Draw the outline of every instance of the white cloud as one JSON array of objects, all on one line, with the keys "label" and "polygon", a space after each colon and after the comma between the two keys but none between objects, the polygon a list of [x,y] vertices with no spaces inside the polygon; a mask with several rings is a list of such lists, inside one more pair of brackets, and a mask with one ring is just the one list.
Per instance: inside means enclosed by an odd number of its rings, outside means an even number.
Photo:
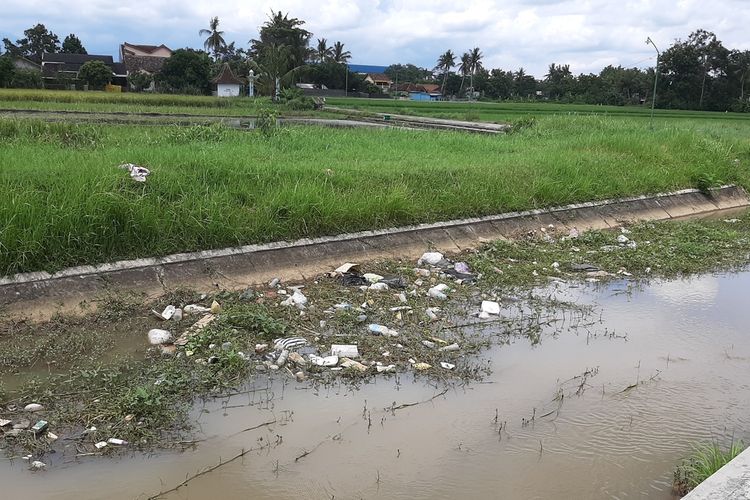
[{"label": "white cloud", "polygon": [[343,41],[354,57],[353,62],[375,64],[412,63],[431,68],[440,53],[450,48],[459,54],[477,45],[485,53],[485,66],[515,69],[521,66],[541,78],[551,62],[569,64],[574,72],[596,72],[607,64],[648,66],[653,64],[653,50],[643,42],[649,35],[664,50],[677,38],[685,39],[694,29],[703,28],[715,32],[728,48],[749,49],[750,43],[745,35],[746,0],[713,1],[710,6],[699,0],[527,0],[476,0],[469,2],[446,0],[419,2],[403,0],[334,0],[315,2],[307,0],[227,0],[216,2],[201,0],[131,0],[125,4],[99,0],[4,0],[0,37],[21,38],[23,30],[40,21],[62,38],[70,32],[77,33],[91,52],[116,54],[121,41],[201,47],[198,30],[206,26],[210,17],[218,16],[227,38],[242,46],[253,37],[272,9],[282,11],[306,21],[306,27],[318,38]]}]

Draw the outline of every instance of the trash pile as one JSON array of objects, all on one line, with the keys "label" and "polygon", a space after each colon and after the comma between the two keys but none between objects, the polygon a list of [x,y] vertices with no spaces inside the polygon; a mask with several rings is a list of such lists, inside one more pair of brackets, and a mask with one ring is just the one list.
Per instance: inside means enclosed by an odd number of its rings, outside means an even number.
[{"label": "trash pile", "polygon": [[144,167],[131,163],[125,163],[127,164],[122,164],[117,167],[128,171],[132,179],[137,182],[146,182],[146,178],[150,175],[150,170]]}]

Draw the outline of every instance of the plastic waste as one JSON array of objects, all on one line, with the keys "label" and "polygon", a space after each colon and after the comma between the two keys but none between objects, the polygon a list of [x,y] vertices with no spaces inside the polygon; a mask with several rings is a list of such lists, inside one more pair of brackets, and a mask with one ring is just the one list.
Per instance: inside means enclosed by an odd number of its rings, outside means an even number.
[{"label": "plastic waste", "polygon": [[433,265],[437,265],[444,257],[442,253],[438,252],[425,252],[422,256],[418,261],[418,265],[426,264]]},{"label": "plastic waste", "polygon": [[360,356],[357,345],[342,345],[333,344],[331,347],[331,354],[335,356],[350,358],[357,358]]},{"label": "plastic waste", "polygon": [[373,334],[387,336],[395,337],[400,336],[398,332],[387,327],[382,325],[376,324],[370,324],[368,327],[369,331],[373,333]]},{"label": "plastic waste", "polygon": [[152,329],[147,334],[150,345],[158,345],[170,343],[172,339],[172,334],[168,330],[158,329]]},{"label": "plastic waste", "polygon": [[492,301],[482,301],[481,307],[481,311],[491,315],[500,315],[500,307],[499,303]]}]

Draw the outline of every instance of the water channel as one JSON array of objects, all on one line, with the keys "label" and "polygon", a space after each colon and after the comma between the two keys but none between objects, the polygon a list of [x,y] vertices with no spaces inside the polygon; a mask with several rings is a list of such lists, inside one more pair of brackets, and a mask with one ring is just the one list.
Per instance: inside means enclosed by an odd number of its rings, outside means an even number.
[{"label": "water channel", "polygon": [[[342,386],[315,389],[295,382],[256,381],[248,393],[212,402],[194,410],[194,416],[199,422],[198,442],[184,451],[62,461],[43,473],[28,473],[24,461],[0,462],[1,498],[100,499],[146,498],[180,484],[187,477],[250,449],[245,456],[197,478],[164,499],[238,498],[269,499],[429,498],[588,499],[672,498],[672,468],[696,443],[750,438],[750,272],[727,275],[708,275],[632,288],[625,281],[605,285],[558,286],[554,293],[561,299],[594,306],[591,325],[583,328],[548,327],[536,343],[520,336],[483,353],[493,372],[483,381],[447,390],[407,376],[381,378],[356,390]],[[396,405],[423,402],[393,410]],[[244,430],[274,420],[253,430]]]}]

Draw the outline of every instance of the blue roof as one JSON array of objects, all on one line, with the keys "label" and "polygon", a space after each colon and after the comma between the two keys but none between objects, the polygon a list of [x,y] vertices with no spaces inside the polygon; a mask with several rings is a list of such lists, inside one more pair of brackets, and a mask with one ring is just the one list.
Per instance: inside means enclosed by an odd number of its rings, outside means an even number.
[{"label": "blue roof", "polygon": [[388,66],[367,65],[349,64],[348,66],[350,71],[354,73],[384,73]]}]

